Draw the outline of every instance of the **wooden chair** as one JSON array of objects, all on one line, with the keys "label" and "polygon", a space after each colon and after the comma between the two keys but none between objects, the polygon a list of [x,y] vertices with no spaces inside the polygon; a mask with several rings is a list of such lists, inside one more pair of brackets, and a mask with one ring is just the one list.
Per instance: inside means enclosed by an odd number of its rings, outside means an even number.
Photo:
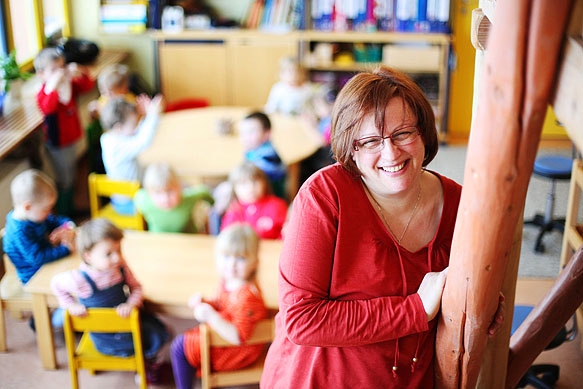
[{"label": "wooden chair", "polygon": [[[23,312],[32,312],[32,298],[30,294],[25,292],[21,282],[17,275],[15,268],[8,256],[5,253],[3,257],[4,269],[4,273],[0,280],[0,352],[7,352],[7,347],[5,317],[5,311],[10,312],[12,316],[18,319],[23,319]],[[0,232],[0,237],[4,236],[4,228]]]},{"label": "wooden chair", "polygon": [[274,317],[262,320],[257,324],[253,334],[246,342],[247,345],[266,344],[264,352],[254,363],[244,368],[233,371],[223,371],[219,372],[211,371],[210,352],[210,347],[226,347],[233,345],[222,338],[206,324],[200,324],[201,370],[201,385],[202,389],[209,389],[215,387],[219,387],[259,383],[262,373],[268,346],[274,339],[275,327]]},{"label": "wooden chair", "polygon": [[140,187],[140,183],[136,181],[123,181],[111,180],[105,174],[90,173],[88,177],[89,197],[90,202],[91,218],[102,217],[109,219],[118,227],[124,229],[144,230],[144,221],[142,215],[137,212],[133,215],[123,215],[116,212],[111,203],[101,206],[103,198],[109,198],[113,195],[123,195],[132,198]]},{"label": "wooden chair", "polygon": [[4,311],[10,312],[12,316],[18,319],[23,319],[23,312],[32,312],[32,298],[30,294],[24,291],[15,269],[12,263],[6,254],[4,254],[4,263],[5,273],[0,281],[0,352],[7,351],[6,331]]},{"label": "wooden chair", "polygon": [[[114,308],[90,308],[87,315],[83,317],[71,316],[68,311],[65,312],[64,333],[72,385],[73,389],[79,388],[77,369],[88,369],[92,375],[98,370],[133,371],[137,372],[140,378],[140,387],[143,389],[147,388],[139,315],[139,310],[134,308],[129,318],[123,318],[119,316]],[[132,332],[135,354],[131,357],[121,357],[105,355],[96,350],[88,332]],[[83,332],[80,340],[77,345],[75,332]]]}]

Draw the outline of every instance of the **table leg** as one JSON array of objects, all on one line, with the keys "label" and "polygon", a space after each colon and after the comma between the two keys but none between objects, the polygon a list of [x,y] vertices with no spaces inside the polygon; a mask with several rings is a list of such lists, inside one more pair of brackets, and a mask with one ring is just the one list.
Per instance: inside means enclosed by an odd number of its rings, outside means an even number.
[{"label": "table leg", "polygon": [[34,293],[32,296],[33,314],[35,322],[37,342],[39,353],[43,367],[48,370],[56,370],[56,356],[54,346],[54,341],[51,320],[46,295]]}]

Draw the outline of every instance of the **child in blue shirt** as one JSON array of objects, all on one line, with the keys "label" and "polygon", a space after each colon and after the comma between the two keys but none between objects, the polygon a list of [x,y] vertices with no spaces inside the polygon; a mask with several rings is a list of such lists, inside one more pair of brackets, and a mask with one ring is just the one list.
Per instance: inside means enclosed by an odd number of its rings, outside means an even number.
[{"label": "child in blue shirt", "polygon": [[14,208],[8,214],[6,218],[5,235],[3,241],[3,248],[15,267],[20,281],[25,285],[43,264],[68,256],[74,249],[75,232],[73,221],[67,217],[55,215],[51,213],[57,199],[57,190],[52,180],[42,172],[34,169],[29,169],[16,176],[11,183],[11,193]]},{"label": "child in blue shirt", "polygon": [[285,199],[285,189],[286,167],[277,153],[270,140],[271,132],[271,123],[269,117],[264,113],[259,111],[255,111],[245,117],[239,125],[239,138],[243,146],[245,153],[245,160],[251,162],[265,173],[268,177],[272,187],[274,194],[281,198]]}]

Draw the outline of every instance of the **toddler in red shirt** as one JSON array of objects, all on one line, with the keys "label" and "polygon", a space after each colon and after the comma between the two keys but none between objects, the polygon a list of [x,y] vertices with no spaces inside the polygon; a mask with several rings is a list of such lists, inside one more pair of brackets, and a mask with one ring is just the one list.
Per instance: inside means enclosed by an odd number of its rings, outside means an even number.
[{"label": "toddler in red shirt", "polygon": [[263,171],[250,162],[246,162],[231,171],[228,178],[234,193],[234,198],[229,205],[222,218],[221,225],[221,230],[236,222],[248,222],[262,239],[281,239],[283,226],[285,222],[287,213],[287,202],[272,194],[269,180]]}]

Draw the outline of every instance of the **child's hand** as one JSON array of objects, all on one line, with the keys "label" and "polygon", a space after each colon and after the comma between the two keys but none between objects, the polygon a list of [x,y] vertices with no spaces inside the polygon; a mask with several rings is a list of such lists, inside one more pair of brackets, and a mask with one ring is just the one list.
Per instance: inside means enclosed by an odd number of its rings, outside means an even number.
[{"label": "child's hand", "polygon": [[70,222],[62,225],[51,232],[49,236],[49,240],[53,245],[57,245],[61,244],[67,247],[73,252],[75,248],[75,243],[76,233],[74,228],[74,224]]},{"label": "child's hand", "polygon": [[122,303],[116,307],[116,311],[119,316],[125,318],[129,317],[132,310],[134,308],[133,305],[126,303]]},{"label": "child's hand", "polygon": [[98,100],[93,100],[88,103],[88,109],[91,119],[98,119],[99,117],[99,104]]},{"label": "child's hand", "polygon": [[79,64],[72,62],[74,63],[69,63],[66,68],[68,73],[71,77],[72,78],[76,78],[81,77],[83,73],[82,68]]},{"label": "child's hand", "polygon": [[52,92],[57,89],[60,84],[66,79],[65,74],[65,69],[56,69],[50,76],[45,85],[45,92],[49,93]]},{"label": "child's hand", "polygon": [[199,304],[202,302],[202,294],[198,293],[195,293],[189,298],[188,303],[188,307],[192,309],[193,309]]},{"label": "child's hand", "polygon": [[80,303],[75,303],[70,305],[67,309],[72,316],[77,316],[81,317],[87,315],[87,310],[85,306]]},{"label": "child's hand", "polygon": [[159,114],[163,111],[164,107],[164,100],[162,95],[158,94],[152,98],[149,103],[146,110],[147,114]]},{"label": "child's hand", "polygon": [[214,315],[217,315],[217,313],[213,307],[209,304],[207,303],[201,303],[197,305],[196,305],[194,309],[194,316],[197,321],[201,323],[205,323],[211,320]]}]

